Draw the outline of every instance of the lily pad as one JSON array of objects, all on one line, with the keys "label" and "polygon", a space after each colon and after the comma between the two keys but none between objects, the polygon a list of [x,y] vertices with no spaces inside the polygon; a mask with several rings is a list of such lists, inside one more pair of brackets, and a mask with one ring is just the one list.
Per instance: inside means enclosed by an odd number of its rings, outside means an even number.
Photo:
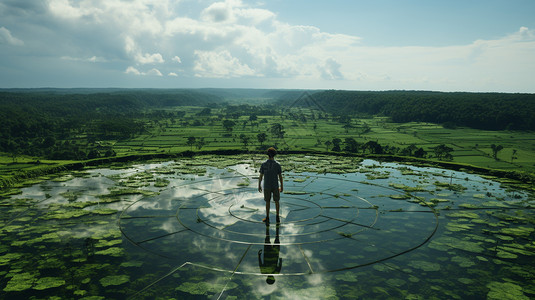
[{"label": "lily pad", "polygon": [[17,292],[24,291],[29,289],[34,285],[32,284],[36,281],[35,274],[30,273],[26,272],[27,273],[22,273],[14,274],[3,290],[7,292]]},{"label": "lily pad", "polygon": [[436,263],[419,260],[415,260],[417,261],[411,261],[408,265],[414,268],[422,270],[426,272],[431,272],[438,271],[441,269],[440,264]]},{"label": "lily pad", "polygon": [[38,279],[33,289],[38,290],[43,290],[58,287],[65,285],[65,280],[61,278],[57,277],[43,277]]},{"label": "lily pad", "polygon": [[487,299],[498,299],[502,300],[506,299],[523,300],[528,300],[529,298],[522,292],[522,287],[513,283],[509,282],[501,282],[493,281],[485,286],[490,289],[487,295]]},{"label": "lily pad", "polygon": [[107,276],[101,279],[100,278],[100,282],[103,287],[112,286],[122,285],[130,280],[130,277],[127,275],[113,275],[111,276]]},{"label": "lily pad", "polygon": [[347,271],[347,272],[342,273],[335,276],[336,280],[348,282],[356,282],[358,281],[357,276],[355,273]]},{"label": "lily pad", "polygon": [[457,218],[463,218],[476,219],[481,217],[477,214],[472,212],[467,212],[462,211],[458,212],[454,212],[447,214],[448,217]]},{"label": "lily pad", "polygon": [[94,254],[102,255],[106,255],[115,257],[119,257],[124,255],[124,250],[123,248],[115,247],[110,247],[110,248],[103,250],[94,252],[96,253]]},{"label": "lily pad", "polygon": [[458,256],[456,256],[452,258],[451,261],[457,263],[460,267],[467,268],[475,265],[475,263],[473,261],[466,257]]}]

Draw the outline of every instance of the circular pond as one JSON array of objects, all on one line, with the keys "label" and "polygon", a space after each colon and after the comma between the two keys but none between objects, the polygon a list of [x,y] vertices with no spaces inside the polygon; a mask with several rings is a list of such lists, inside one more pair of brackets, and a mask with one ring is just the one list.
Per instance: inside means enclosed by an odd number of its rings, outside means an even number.
[{"label": "circular pond", "polygon": [[29,186],[3,192],[0,201],[0,298],[67,298],[114,299],[131,298],[138,299],[173,298],[260,299],[266,297],[300,299],[410,298],[482,298],[499,299],[510,295],[519,300],[535,297],[534,194],[513,185],[501,183],[498,178],[490,178],[464,172],[343,157],[281,156],[285,184],[280,203],[280,222],[275,221],[275,204],[271,204],[271,223],[267,226],[261,221],[265,216],[265,203],[257,188],[259,162],[264,158],[205,156],[166,162],[154,162],[74,172],[53,178],[42,178]]}]

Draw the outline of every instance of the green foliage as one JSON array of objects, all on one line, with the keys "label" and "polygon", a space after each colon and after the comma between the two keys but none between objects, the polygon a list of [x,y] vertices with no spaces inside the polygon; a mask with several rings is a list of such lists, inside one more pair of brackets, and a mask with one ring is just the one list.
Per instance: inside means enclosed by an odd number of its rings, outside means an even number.
[{"label": "green foliage", "polygon": [[341,114],[350,114],[385,115],[391,117],[393,121],[398,123],[413,122],[430,122],[438,124],[443,124],[447,127],[466,126],[473,128],[491,130],[535,130],[535,94],[474,93],[454,93],[407,91],[370,92],[354,91],[342,91],[330,90],[313,94],[315,100],[330,113]]}]

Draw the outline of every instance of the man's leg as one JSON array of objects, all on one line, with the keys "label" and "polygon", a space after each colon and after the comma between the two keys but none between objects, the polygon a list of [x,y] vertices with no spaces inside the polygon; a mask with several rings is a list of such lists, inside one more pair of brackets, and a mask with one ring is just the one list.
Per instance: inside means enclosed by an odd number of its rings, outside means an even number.
[{"label": "man's leg", "polygon": [[279,222],[280,222],[279,207],[280,193],[278,189],[275,189],[273,192],[273,198],[275,203],[276,209],[276,221]]},{"label": "man's leg", "polygon": [[271,190],[267,189],[264,189],[264,199],[266,203],[266,217],[263,221],[268,223],[269,221],[270,204],[271,198]]}]

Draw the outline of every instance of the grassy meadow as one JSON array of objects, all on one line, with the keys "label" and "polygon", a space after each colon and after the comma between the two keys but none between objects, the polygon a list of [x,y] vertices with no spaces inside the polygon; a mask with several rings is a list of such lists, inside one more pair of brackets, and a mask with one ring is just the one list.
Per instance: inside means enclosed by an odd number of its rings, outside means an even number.
[{"label": "grassy meadow", "polygon": [[[453,162],[473,165],[486,168],[535,173],[535,136],[534,132],[508,131],[488,131],[466,128],[447,129],[440,125],[427,123],[393,123],[386,117],[353,117],[343,122],[336,117],[320,110],[299,108],[295,107],[282,109],[273,115],[258,115],[253,120],[249,115],[227,116],[228,108],[212,108],[210,115],[200,114],[204,107],[180,106],[164,110],[169,113],[180,112],[181,117],[164,117],[157,119],[146,118],[139,120],[145,123],[147,130],[143,133],[127,139],[100,141],[95,142],[114,149],[117,157],[152,153],[165,154],[173,154],[185,151],[201,151],[235,149],[247,151],[259,151],[273,145],[281,151],[287,150],[332,152],[332,145],[325,144],[336,138],[340,139],[343,153],[345,138],[353,138],[361,145],[373,140],[385,148],[402,149],[412,145],[427,152],[426,159],[436,161],[432,148],[440,144],[444,144],[453,149]],[[76,162],[44,160],[38,157],[16,156],[4,154],[0,156],[0,176],[7,178],[16,174],[22,170],[29,171],[55,167]],[[83,145],[88,141],[82,133],[68,142]],[[281,124],[284,132],[282,138],[271,131],[274,124]],[[504,148],[497,153],[497,159],[493,158],[492,144],[500,145]],[[224,120],[231,120],[235,125],[230,128],[223,127]],[[260,143],[257,137],[261,133],[266,133],[266,140]],[[362,149],[357,154],[365,155],[370,152]],[[188,143],[188,139],[193,137],[196,141]],[[243,137],[248,141],[245,145]]]}]

